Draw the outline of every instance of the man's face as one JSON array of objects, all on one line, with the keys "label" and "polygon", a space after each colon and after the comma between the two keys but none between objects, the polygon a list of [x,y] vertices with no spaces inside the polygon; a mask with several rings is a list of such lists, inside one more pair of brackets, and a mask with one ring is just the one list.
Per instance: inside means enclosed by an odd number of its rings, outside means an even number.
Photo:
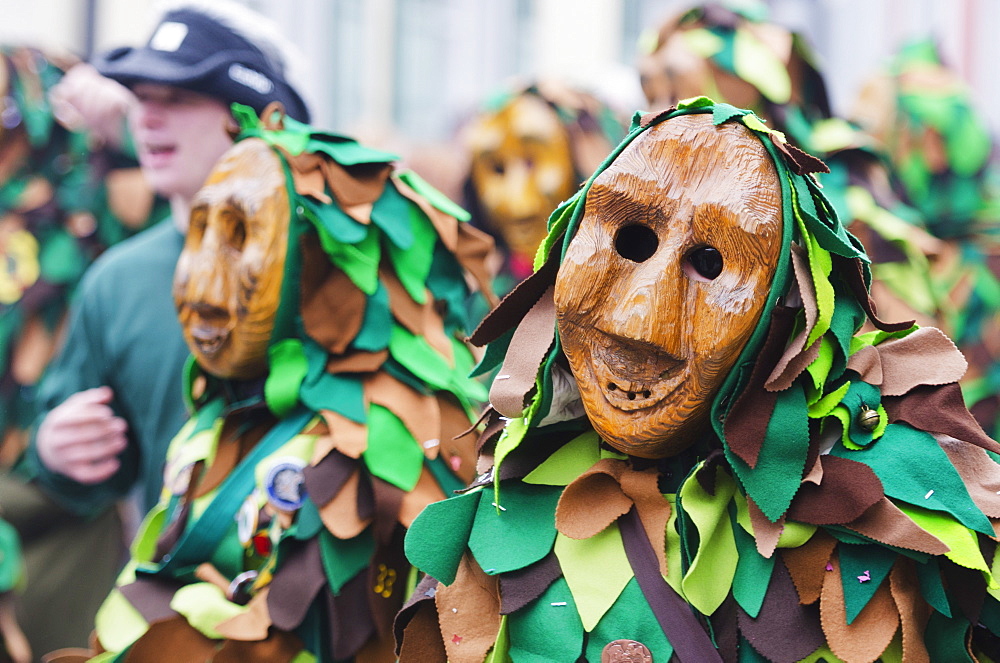
[{"label": "man's face", "polygon": [[130,125],[136,146],[137,154],[144,176],[156,192],[168,198],[178,197],[189,202],[204,182],[216,161],[233,143],[225,128],[231,117],[227,105],[216,98],[170,86],[142,82],[133,87],[138,102],[130,117]]},{"label": "man's face", "polygon": [[248,139],[234,146],[219,162],[193,200],[190,227],[175,273],[174,296],[185,339],[199,363],[208,372],[223,378],[246,379],[262,376],[267,370],[267,350],[279,301],[286,253],[290,210],[281,160],[262,140]]},{"label": "man's face", "polygon": [[744,126],[731,123],[713,127],[711,115],[689,115],[663,122],[638,137],[595,181],[586,198],[584,216],[559,271],[554,292],[562,346],[576,378],[588,417],[601,436],[621,452],[650,459],[675,455],[693,444],[705,423],[713,397],[734,364],[761,315],[781,247],[781,193],[776,171],[762,144]]},{"label": "man's face", "polygon": [[558,204],[572,195],[577,185],[568,135],[551,107],[533,94],[520,96],[498,113],[482,118],[469,131],[468,140],[472,153],[472,180],[477,194],[493,225],[512,252],[530,258],[546,235],[546,223],[549,215]]}]

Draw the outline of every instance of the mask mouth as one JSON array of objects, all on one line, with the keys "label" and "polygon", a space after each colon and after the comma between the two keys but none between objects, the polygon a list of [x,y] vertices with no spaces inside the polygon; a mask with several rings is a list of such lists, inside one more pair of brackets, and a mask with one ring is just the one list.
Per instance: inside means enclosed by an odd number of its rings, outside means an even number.
[{"label": "mask mouth", "polygon": [[683,380],[685,360],[649,343],[617,336],[594,329],[595,337],[591,367],[603,395],[611,406],[624,411],[635,411],[655,406],[676,390]]},{"label": "mask mouth", "polygon": [[211,358],[218,354],[231,336],[234,325],[230,315],[224,310],[218,307],[204,304],[193,304],[189,306],[192,315],[192,320],[188,328],[192,341],[200,353],[207,358]]}]

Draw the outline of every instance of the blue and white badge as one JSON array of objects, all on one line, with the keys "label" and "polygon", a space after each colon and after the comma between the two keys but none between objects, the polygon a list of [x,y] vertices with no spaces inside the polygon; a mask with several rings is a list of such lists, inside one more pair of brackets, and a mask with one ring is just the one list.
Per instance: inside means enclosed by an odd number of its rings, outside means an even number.
[{"label": "blue and white badge", "polygon": [[258,505],[256,490],[244,501],[239,510],[236,517],[238,539],[244,548],[248,547],[257,531],[259,520],[260,507]]},{"label": "blue and white badge", "polygon": [[299,458],[287,457],[274,460],[264,480],[269,502],[279,511],[290,512],[298,510],[303,504],[306,495],[303,470],[307,463]]}]

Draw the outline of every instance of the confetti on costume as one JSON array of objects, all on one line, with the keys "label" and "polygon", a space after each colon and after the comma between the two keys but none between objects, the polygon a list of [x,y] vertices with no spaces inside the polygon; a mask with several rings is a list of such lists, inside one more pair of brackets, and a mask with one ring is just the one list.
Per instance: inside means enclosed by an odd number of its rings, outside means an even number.
[{"label": "confetti on costume", "polygon": [[88,135],[66,129],[57,120],[48,95],[74,61],[27,47],[4,47],[0,49],[0,261],[0,349],[0,425],[7,439],[0,460],[9,466],[24,446],[24,431],[34,414],[28,397],[55,350],[57,335],[75,285],[88,265],[104,249],[165,216],[166,204],[157,200],[143,180],[134,157],[94,145]]},{"label": "confetti on costume", "polygon": [[134,545],[132,561],[98,615],[96,637],[105,652],[94,660],[155,660],[168,647],[177,660],[392,661],[391,620],[412,585],[411,567],[402,556],[402,533],[423,506],[465,485],[474,474],[473,438],[460,436],[471,427],[469,415],[486,396],[483,386],[467,377],[474,361],[460,339],[467,327],[463,305],[470,293],[466,277],[486,288],[484,262],[493,242],[460,219],[466,214],[411,172],[395,171],[392,156],[284,118],[262,125],[246,107],[234,106],[244,129],[233,149],[221,160],[192,206],[192,222],[174,286],[184,332],[197,361],[190,364],[188,390],[195,414],[174,440],[167,457],[164,500],[146,519]]},{"label": "confetti on costume", "polygon": [[[407,557],[428,575],[395,621],[401,661],[604,661],[889,661],[964,660],[971,635],[971,649],[996,659],[1000,587],[994,577],[995,525],[1000,517],[1000,446],[984,434],[963,406],[957,383],[966,366],[953,344],[936,329],[877,320],[868,297],[868,258],[855,238],[846,231],[811,174],[824,164],[791,146],[750,112],[699,97],[664,113],[636,117],[632,131],[577,194],[554,212],[532,276],[506,297],[473,335],[473,342],[489,342],[483,368],[502,363],[480,452],[495,465],[460,496],[431,505],[413,522],[406,540]],[[604,273],[592,282],[578,282],[591,268]],[[625,314],[630,309],[644,297],[649,310]],[[744,246],[754,247],[760,259],[744,259]],[[879,329],[860,333],[865,317]]]},{"label": "confetti on costume", "polygon": [[854,113],[857,120],[879,140],[894,164],[898,187],[907,201],[920,211],[927,229],[942,242],[938,257],[930,266],[930,276],[942,307],[941,325],[970,360],[971,368],[962,385],[966,401],[984,428],[995,438],[1000,432],[1000,307],[1000,199],[992,140],[982,119],[976,113],[966,85],[944,65],[935,45],[927,40],[918,40],[905,45],[885,73],[870,80],[860,94]]}]

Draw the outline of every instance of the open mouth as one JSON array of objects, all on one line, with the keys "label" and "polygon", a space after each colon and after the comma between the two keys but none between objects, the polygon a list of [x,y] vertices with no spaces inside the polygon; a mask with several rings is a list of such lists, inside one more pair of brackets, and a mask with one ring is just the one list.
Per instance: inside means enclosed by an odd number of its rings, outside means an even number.
[{"label": "open mouth", "polygon": [[624,411],[633,411],[651,407],[659,403],[675,390],[683,378],[684,360],[650,344],[593,330],[596,334],[591,361],[591,368],[603,394],[611,406]]},{"label": "open mouth", "polygon": [[230,329],[206,325],[191,327],[190,331],[192,339],[200,352],[206,356],[212,356],[220,350],[230,335]]}]

